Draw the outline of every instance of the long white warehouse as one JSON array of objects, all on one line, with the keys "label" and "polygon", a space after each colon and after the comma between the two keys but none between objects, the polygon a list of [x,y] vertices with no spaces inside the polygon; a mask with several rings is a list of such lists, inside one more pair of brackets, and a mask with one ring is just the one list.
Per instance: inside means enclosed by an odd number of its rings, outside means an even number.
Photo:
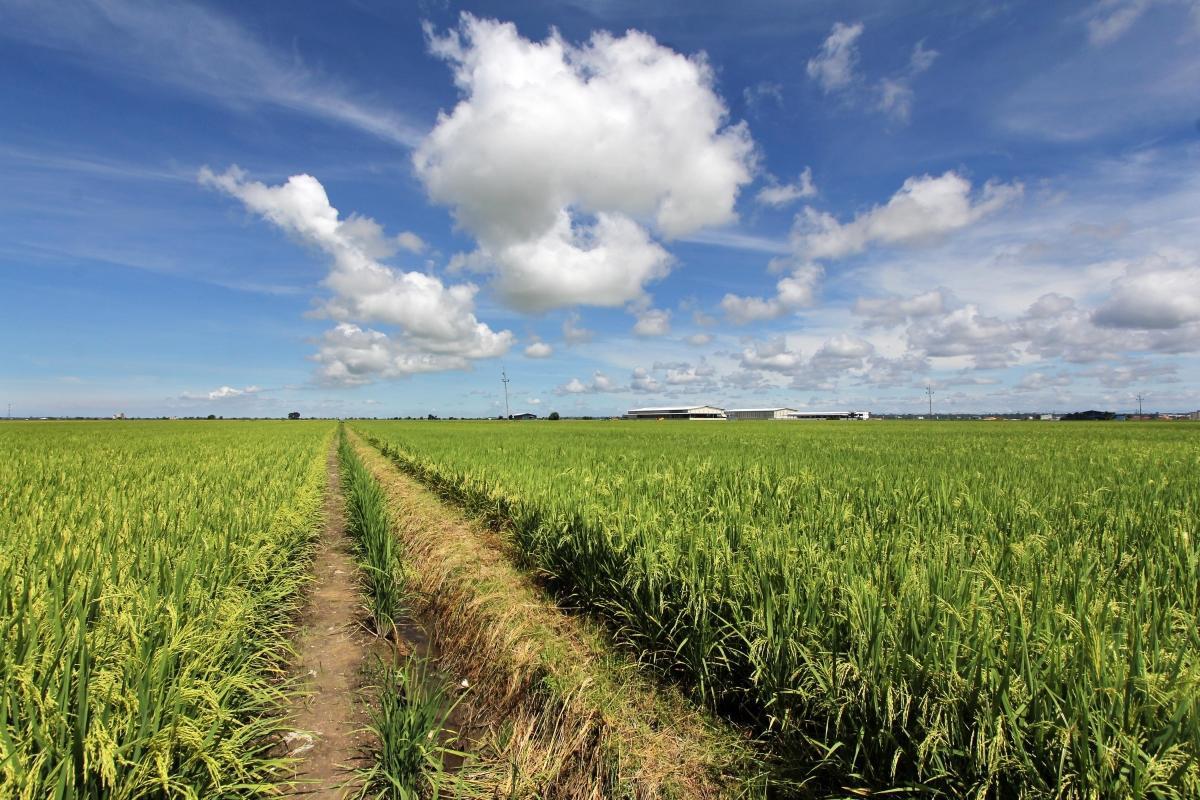
[{"label": "long white warehouse", "polygon": [[692,407],[661,407],[632,409],[627,412],[626,417],[632,419],[678,419],[701,420],[726,420],[726,415],[723,409],[711,406],[694,406]]},{"label": "long white warehouse", "polygon": [[747,409],[727,409],[725,413],[727,419],[734,420],[784,420],[799,412],[794,409],[788,408],[749,408]]},{"label": "long white warehouse", "polygon": [[866,411],[794,411],[786,419],[801,420],[866,420],[870,418],[870,412]]}]

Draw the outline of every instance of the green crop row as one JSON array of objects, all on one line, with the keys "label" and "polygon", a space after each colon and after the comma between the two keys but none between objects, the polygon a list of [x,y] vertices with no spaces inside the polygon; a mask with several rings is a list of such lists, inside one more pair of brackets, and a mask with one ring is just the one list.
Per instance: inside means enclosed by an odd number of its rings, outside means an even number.
[{"label": "green crop row", "polygon": [[618,638],[661,672],[691,687],[698,701],[758,726],[780,754],[780,776],[820,796],[890,788],[943,797],[1196,798],[1200,789],[1200,430],[1190,426],[1016,425],[910,423],[550,424],[361,422],[354,426],[411,472],[481,517],[504,524],[521,559],[567,602],[605,617]]},{"label": "green crop row", "polygon": [[285,670],[297,593],[304,581],[313,537],[319,529],[326,460],[333,425],[325,423],[138,423],[13,424],[0,433],[0,796],[18,798],[244,797],[272,794],[282,776],[276,744],[288,688]]},{"label": "green crop row", "polygon": [[375,632],[380,636],[395,637],[397,624],[403,612],[406,585],[403,569],[403,554],[400,542],[394,534],[382,489],[357,456],[348,440],[339,433],[338,454],[346,503],[347,530],[354,539],[359,565],[363,575],[363,592],[368,600],[368,607]]}]

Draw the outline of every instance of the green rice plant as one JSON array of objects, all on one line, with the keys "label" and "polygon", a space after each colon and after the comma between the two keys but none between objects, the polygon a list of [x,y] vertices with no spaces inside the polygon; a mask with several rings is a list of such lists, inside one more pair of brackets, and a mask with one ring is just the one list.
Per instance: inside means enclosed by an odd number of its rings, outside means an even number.
[{"label": "green rice plant", "polygon": [[320,519],[331,425],[324,423],[54,423],[7,424],[0,433],[0,646],[0,796],[18,798],[252,797],[274,794],[286,764],[273,747],[286,728],[282,715],[290,690],[285,675],[293,617]]},{"label": "green rice plant", "polygon": [[414,800],[438,796],[438,789],[446,781],[445,757],[465,755],[448,747],[446,742],[454,733],[447,727],[457,701],[450,698],[445,688],[423,659],[411,656],[397,664],[383,664],[379,679],[379,694],[370,716],[369,729],[378,744],[373,765],[361,773],[364,795],[391,800]]},{"label": "green rice plant", "polygon": [[394,636],[397,622],[402,614],[405,585],[401,545],[393,533],[384,495],[378,484],[356,455],[343,435],[339,441],[339,457],[343,478],[343,487],[346,500],[347,527],[356,544],[371,616],[376,632],[384,636]]},{"label": "green rice plant", "polygon": [[605,618],[618,641],[663,675],[690,688],[696,700],[757,728],[779,753],[777,776],[802,783],[808,796],[892,790],[954,798],[1195,798],[1200,792],[1200,427],[1186,424],[782,423],[702,425],[606,422],[513,427],[486,423],[354,423],[400,466],[476,516],[504,529],[519,559],[567,604]]}]

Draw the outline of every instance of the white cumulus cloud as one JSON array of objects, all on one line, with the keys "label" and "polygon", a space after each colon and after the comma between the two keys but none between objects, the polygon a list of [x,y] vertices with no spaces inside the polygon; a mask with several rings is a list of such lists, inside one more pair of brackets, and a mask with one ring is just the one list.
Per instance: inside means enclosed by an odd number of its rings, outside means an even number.
[{"label": "white cumulus cloud", "polygon": [[769,340],[755,343],[751,346],[744,349],[741,355],[740,365],[745,369],[752,370],[760,370],[790,374],[795,373],[805,362],[803,355],[798,351],[790,350],[784,337],[776,337]]},{"label": "white cumulus cloud", "polygon": [[341,323],[325,332],[314,360],[320,365],[319,376],[323,382],[344,385],[357,385],[370,383],[377,379],[394,379],[421,373],[468,369],[471,363],[470,357],[458,354],[421,351],[402,338],[395,338],[377,330],[365,329],[350,323]]},{"label": "white cumulus cloud", "polygon": [[[446,285],[436,276],[394,269],[378,261],[379,254],[405,246],[400,239],[388,239],[374,220],[353,216],[343,221],[316,177],[297,174],[278,187],[247,179],[244,172],[234,166],[221,175],[202,168],[199,180],[240,200],[249,209],[309,246],[315,247],[330,257],[333,265],[323,283],[333,292],[320,309],[321,313],[343,324],[327,333],[317,359],[322,365],[322,377],[330,381],[365,382],[373,364],[382,378],[417,372],[467,367],[469,360],[502,355],[514,341],[510,331],[494,332],[473,313],[476,287],[470,284]],[[357,326],[364,321],[398,326],[400,334],[395,337]],[[336,361],[341,355],[348,359],[344,364]]]},{"label": "white cumulus cloud", "polygon": [[608,393],[619,391],[623,389],[606,374],[598,370],[593,373],[591,380],[586,383],[577,378],[573,378],[566,383],[555,388],[555,393],[559,395]]},{"label": "white cumulus cloud", "polygon": [[1114,281],[1109,299],[1092,315],[1096,324],[1104,327],[1148,329],[1175,329],[1190,323],[1200,322],[1200,261],[1186,260],[1180,255],[1154,256],[1127,267],[1125,275]]},{"label": "white cumulus cloud", "polygon": [[660,336],[669,333],[671,312],[667,310],[651,308],[635,309],[636,320],[633,330],[634,334],[645,337]]},{"label": "white cumulus cloud", "polygon": [[549,343],[538,341],[527,346],[524,351],[524,355],[529,358],[541,359],[550,357],[553,353],[553,348]]},{"label": "white cumulus cloud", "polygon": [[739,296],[731,293],[725,295],[721,302],[721,308],[732,323],[740,325],[758,321],[774,319],[813,305],[817,287],[823,274],[819,265],[805,264],[796,267],[791,275],[777,282],[775,296],[768,298]]},{"label": "white cumulus cloud", "polygon": [[810,167],[806,167],[795,182],[783,184],[773,181],[759,191],[755,197],[757,203],[774,207],[781,207],[800,199],[812,197],[818,193],[812,178],[812,172]]},{"label": "white cumulus cloud", "polygon": [[910,319],[926,317],[942,313],[950,306],[951,302],[948,291],[943,289],[936,289],[907,297],[859,298],[852,309],[855,314],[865,317],[865,326],[870,327],[891,327],[902,323]]},{"label": "white cumulus cloud", "polygon": [[248,394],[253,394],[261,391],[259,387],[255,386],[250,386],[240,389],[228,386],[223,386],[209,393],[207,397],[211,400],[230,398],[241,396]]},{"label": "white cumulus cloud", "polygon": [[1000,209],[1021,195],[1024,189],[1020,183],[1007,184],[991,181],[973,196],[971,182],[955,172],[949,171],[938,177],[927,175],[908,178],[887,203],[859,214],[851,222],[841,223],[831,215],[808,207],[798,219],[795,232],[801,252],[810,259],[840,258],[862,252],[873,243],[911,245],[934,240],[967,226]]},{"label": "white cumulus cloud", "polygon": [[566,42],[556,32],[540,43],[523,38],[514,25],[463,15],[459,28],[441,37],[430,33],[430,49],[451,65],[462,99],[452,111],[444,114],[414,154],[414,166],[433,200],[452,207],[459,223],[476,237],[481,257],[495,271],[498,293],[517,309],[538,310],[581,304],[613,307],[640,297],[647,283],[666,275],[670,257],[645,228],[646,221],[667,238],[735,220],[734,206],[740,187],[751,180],[754,147],[744,124],[729,125],[727,108],[714,91],[712,71],[702,56],[686,57],[633,30],[619,37],[600,31],[580,46]]}]

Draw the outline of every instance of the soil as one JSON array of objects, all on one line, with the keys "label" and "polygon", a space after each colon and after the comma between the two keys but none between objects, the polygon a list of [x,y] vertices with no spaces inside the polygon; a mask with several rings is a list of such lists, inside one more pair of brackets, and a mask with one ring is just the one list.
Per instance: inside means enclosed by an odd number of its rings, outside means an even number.
[{"label": "soil", "polygon": [[289,735],[288,753],[301,758],[291,791],[293,796],[334,800],[355,796],[359,788],[353,773],[370,749],[371,737],[363,730],[367,721],[367,699],[362,697],[365,667],[378,643],[362,626],[363,608],[359,588],[358,573],[346,528],[336,449],[331,447],[327,463],[327,486],[324,528],[313,563],[313,582],[301,621],[301,632],[297,642],[297,672],[305,683],[293,717],[293,725],[302,732]]}]

